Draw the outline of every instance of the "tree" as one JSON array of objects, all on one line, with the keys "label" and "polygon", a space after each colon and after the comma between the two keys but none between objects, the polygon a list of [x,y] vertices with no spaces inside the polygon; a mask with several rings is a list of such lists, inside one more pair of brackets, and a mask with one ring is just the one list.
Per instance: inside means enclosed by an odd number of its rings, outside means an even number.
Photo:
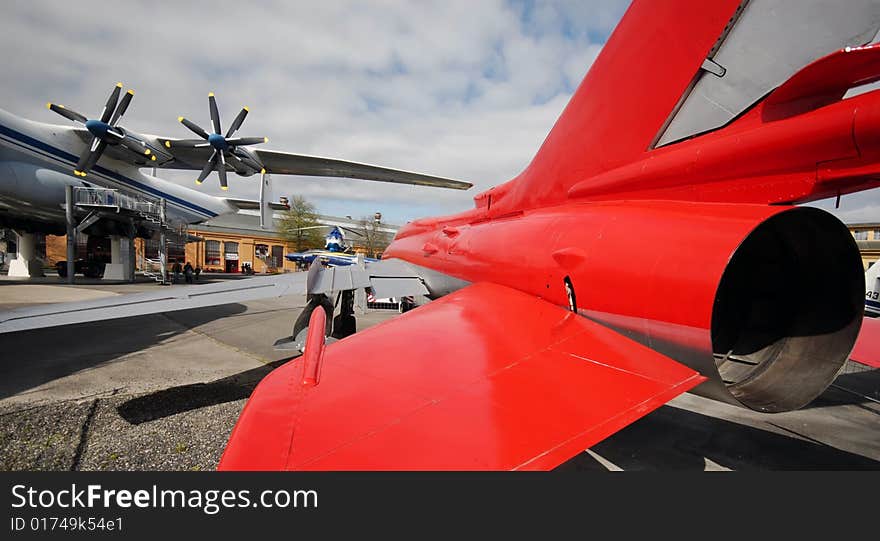
[{"label": "tree", "polygon": [[358,222],[358,231],[362,237],[361,241],[367,252],[367,257],[374,257],[388,246],[388,236],[380,230],[381,224],[381,214],[377,213],[372,217],[363,217]]},{"label": "tree", "polygon": [[301,196],[292,196],[290,203],[290,208],[284,212],[279,224],[279,231],[283,238],[298,252],[313,248],[323,247],[323,238],[317,216],[316,207]]}]

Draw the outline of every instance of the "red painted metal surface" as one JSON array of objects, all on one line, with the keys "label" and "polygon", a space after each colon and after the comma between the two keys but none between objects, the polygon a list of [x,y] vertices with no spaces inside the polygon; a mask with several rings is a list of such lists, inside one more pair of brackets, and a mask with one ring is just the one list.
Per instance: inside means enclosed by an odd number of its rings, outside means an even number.
[{"label": "red painted metal surface", "polygon": [[[880,91],[841,100],[843,87],[877,78],[877,48],[836,52],[810,65],[726,127],[654,150],[652,143],[741,2],[737,0],[634,1],[530,165],[518,177],[474,197],[476,207],[455,215],[417,220],[403,227],[385,254],[477,284],[325,348],[320,383],[311,387],[300,385],[304,363],[298,359],[276,370],[259,385],[244,411],[221,463],[221,469],[495,469],[552,467],[698,382],[695,372],[588,319],[570,314],[564,279],[570,280],[584,314],[659,350],[659,343],[698,353],[714,364],[710,331],[719,283],[735,251],[757,226],[793,210],[786,205],[880,186]],[[872,340],[864,343],[865,356],[876,358]],[[856,245],[839,247],[847,258]]]},{"label": "red painted metal surface", "polygon": [[305,348],[302,355],[303,369],[303,375],[301,384],[305,386],[314,386],[319,383],[325,348],[325,334],[327,314],[322,307],[317,307],[313,311],[310,317]]},{"label": "red painted metal surface", "polygon": [[718,282],[733,252],[745,236],[761,222],[789,209],[783,206],[713,204],[666,201],[635,201],[571,204],[525,212],[514,219],[464,222],[455,221],[458,232],[453,241],[434,230],[398,238],[385,252],[386,256],[400,258],[471,282],[486,281],[518,289],[562,306],[567,306],[563,278],[570,275],[582,305],[598,311],[669,323],[688,329],[710,329],[712,304]]},{"label": "red painted metal surface", "polygon": [[602,326],[534,297],[499,285],[476,284],[327,347],[319,385],[302,386],[305,363],[299,358],[270,373],[260,384],[245,409],[219,466],[223,470],[326,469],[546,469],[557,465],[703,381],[699,374]]},{"label": "red painted metal surface", "polygon": [[646,154],[650,145],[741,2],[737,0],[682,0],[677,2],[644,0],[633,3],[618,25],[531,163],[520,176],[477,197],[478,206],[489,206],[491,214],[498,216],[510,212],[565,202],[567,190],[576,182],[639,159]]},{"label": "red painted metal surface", "polygon": [[880,369],[880,319],[874,318],[865,318],[857,341],[853,350],[850,356],[851,360],[867,366]]}]

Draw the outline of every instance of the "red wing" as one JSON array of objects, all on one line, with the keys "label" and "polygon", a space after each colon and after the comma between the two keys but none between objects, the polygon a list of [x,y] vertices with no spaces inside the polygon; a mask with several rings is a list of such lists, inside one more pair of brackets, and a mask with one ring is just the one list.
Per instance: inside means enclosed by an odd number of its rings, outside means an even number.
[{"label": "red wing", "polygon": [[876,368],[880,368],[880,319],[870,318],[864,318],[860,333],[850,357],[851,360],[862,364]]},{"label": "red wing", "polygon": [[218,468],[226,470],[310,469],[327,470],[551,469],[701,382],[704,378],[692,370],[617,333],[545,301],[506,287],[484,283],[473,285],[396,318],[326,347],[316,386],[305,385],[302,357],[277,369],[260,383],[243,411]]}]

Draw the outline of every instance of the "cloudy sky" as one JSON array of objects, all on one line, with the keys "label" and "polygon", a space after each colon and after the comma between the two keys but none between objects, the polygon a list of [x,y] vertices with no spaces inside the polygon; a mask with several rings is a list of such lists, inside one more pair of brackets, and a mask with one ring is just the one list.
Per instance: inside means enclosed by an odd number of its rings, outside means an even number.
[{"label": "cloudy sky", "polygon": [[[117,80],[137,91],[123,125],[136,131],[180,137],[192,135],[175,120],[181,114],[204,126],[209,125],[207,92],[215,91],[225,128],[244,104],[251,112],[239,135],[270,137],[266,148],[359,161],[471,181],[477,186],[465,192],[335,179],[275,176],[275,196],[303,194],[327,214],[364,216],[380,210],[390,223],[469,208],[473,194],[513,177],[528,163],[628,5],[626,0],[343,1],[321,2],[289,1],[207,2],[6,0],[0,36],[4,82],[0,90],[0,107],[37,121],[66,122],[44,108],[47,101],[60,102],[89,116],[97,115]],[[844,198],[840,215],[852,221],[880,221],[880,195],[869,193]],[[232,176],[230,197],[257,198],[256,179]],[[160,175],[193,187],[193,173],[164,172]],[[215,173],[199,188],[220,195]]]}]

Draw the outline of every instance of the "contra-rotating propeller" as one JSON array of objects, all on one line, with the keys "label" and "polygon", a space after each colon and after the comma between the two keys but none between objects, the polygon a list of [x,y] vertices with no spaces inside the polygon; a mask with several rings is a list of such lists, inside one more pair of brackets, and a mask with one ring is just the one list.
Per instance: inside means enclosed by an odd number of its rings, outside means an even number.
[{"label": "contra-rotating propeller", "polygon": [[194,148],[213,147],[213,153],[196,180],[196,184],[201,184],[213,169],[218,172],[221,189],[228,190],[226,169],[266,172],[255,154],[241,147],[263,143],[269,140],[265,137],[242,137],[232,138],[233,134],[240,128],[249,111],[248,107],[243,107],[224,136],[222,132],[218,109],[213,91],[208,95],[210,115],[212,123],[213,133],[209,133],[193,122],[181,116],[177,120],[203,139],[195,139],[171,141],[166,141],[165,145],[169,148]]},{"label": "contra-rotating propeller", "polygon": [[76,176],[85,177],[101,156],[108,145],[120,145],[141,156],[148,155],[153,161],[157,158],[143,142],[128,136],[122,128],[117,126],[118,121],[125,113],[134,94],[133,90],[129,89],[121,99],[119,98],[123,85],[120,81],[114,88],[109,97],[99,120],[89,118],[60,104],[47,103],[47,108],[70,120],[83,124],[92,136],[87,148],[83,152],[74,170]]}]

